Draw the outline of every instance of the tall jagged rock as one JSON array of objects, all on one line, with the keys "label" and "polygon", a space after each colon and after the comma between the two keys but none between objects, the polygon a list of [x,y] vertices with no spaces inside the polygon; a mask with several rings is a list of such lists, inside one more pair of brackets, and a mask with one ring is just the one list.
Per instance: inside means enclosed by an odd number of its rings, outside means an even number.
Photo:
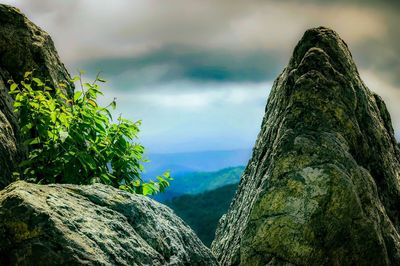
[{"label": "tall jagged rock", "polygon": [[[24,149],[20,144],[20,140],[18,134],[18,128],[12,106],[12,98],[8,93],[8,85],[7,80],[12,79],[17,81],[21,81],[25,72],[34,70],[35,76],[48,80],[49,84],[54,86],[60,82],[71,79],[69,74],[60,60],[50,36],[30,21],[17,9],[0,3],[0,189],[3,188],[12,181],[12,173],[24,154]],[[72,90],[66,92],[71,95]]]},{"label": "tall jagged rock", "polygon": [[240,185],[228,212],[221,220],[211,249],[222,265],[400,265],[399,213],[400,209],[400,154],[394,135],[389,113],[380,97],[369,90],[360,78],[347,46],[334,31],[323,27],[307,30],[296,47],[289,64],[275,81],[267,104],[265,116],[254,148],[252,157],[242,177]]},{"label": "tall jagged rock", "polygon": [[144,196],[131,194],[108,186],[99,184],[88,186],[66,185],[37,185],[19,181],[10,185],[0,192],[0,265],[155,265],[191,265],[208,266],[217,265],[216,261],[209,249],[205,247],[192,230],[166,206]]}]

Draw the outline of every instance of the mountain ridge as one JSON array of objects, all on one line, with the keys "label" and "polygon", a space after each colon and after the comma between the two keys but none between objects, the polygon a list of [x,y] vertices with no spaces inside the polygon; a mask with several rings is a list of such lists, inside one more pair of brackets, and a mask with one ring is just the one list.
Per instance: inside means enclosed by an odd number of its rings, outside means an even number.
[{"label": "mountain ridge", "polygon": [[246,165],[251,156],[251,149],[236,149],[232,150],[199,151],[189,152],[167,153],[151,153],[145,155],[149,162],[144,164],[145,171],[144,173],[145,179],[150,179],[155,176],[159,175],[166,171],[170,171],[172,176],[178,174],[197,171],[206,172],[211,172],[220,170],[224,168]]},{"label": "mountain ridge", "polygon": [[170,182],[170,186],[166,189],[165,193],[160,193],[152,197],[161,202],[172,199],[179,196],[186,195],[191,195],[203,193],[227,185],[238,183],[242,174],[244,170],[244,166],[238,166],[236,167],[230,167],[210,172],[196,172],[180,173],[173,177],[175,179]]}]

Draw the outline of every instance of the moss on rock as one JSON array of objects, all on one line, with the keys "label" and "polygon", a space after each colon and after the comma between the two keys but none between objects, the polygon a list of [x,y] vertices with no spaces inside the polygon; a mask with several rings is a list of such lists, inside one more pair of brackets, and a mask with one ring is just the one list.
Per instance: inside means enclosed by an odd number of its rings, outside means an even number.
[{"label": "moss on rock", "polygon": [[229,211],[221,220],[211,249],[222,265],[400,265],[399,209],[400,203],[400,155],[391,125],[390,116],[382,100],[368,89],[361,80],[347,46],[334,31],[321,27],[308,30],[297,45],[288,66],[274,83],[267,105],[261,129],[250,161],[243,175],[237,192]]}]

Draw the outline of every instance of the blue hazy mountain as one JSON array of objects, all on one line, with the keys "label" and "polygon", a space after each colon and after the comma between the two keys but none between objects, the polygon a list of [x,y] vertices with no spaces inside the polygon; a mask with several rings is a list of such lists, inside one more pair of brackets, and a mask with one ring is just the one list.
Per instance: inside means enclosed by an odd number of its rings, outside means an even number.
[{"label": "blue hazy mountain", "polygon": [[216,189],[220,187],[232,184],[238,183],[242,174],[244,170],[244,166],[238,166],[236,167],[231,167],[223,169],[218,171],[210,172],[191,172],[179,173],[173,176],[174,180],[170,182],[171,184],[164,193],[160,193],[154,196],[153,198],[161,202],[175,198],[182,195],[192,195],[197,194]]},{"label": "blue hazy mountain", "polygon": [[208,151],[194,152],[176,153],[154,154],[147,154],[147,158],[151,161],[144,164],[145,170],[145,174],[144,172],[145,179],[151,179],[158,175],[160,175],[167,170],[170,170],[171,176],[175,177],[184,173],[201,172],[207,172],[216,171],[225,168],[237,166],[247,165],[251,155],[251,149],[237,149],[239,150],[221,151]]}]

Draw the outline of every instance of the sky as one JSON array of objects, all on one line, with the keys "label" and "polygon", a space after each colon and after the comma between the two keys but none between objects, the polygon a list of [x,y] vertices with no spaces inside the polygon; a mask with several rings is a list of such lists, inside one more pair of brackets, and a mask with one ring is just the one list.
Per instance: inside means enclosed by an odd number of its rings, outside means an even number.
[{"label": "sky", "polygon": [[78,68],[87,71],[87,79],[93,78],[98,71],[102,71],[102,76],[109,81],[104,88],[106,96],[101,100],[104,104],[116,97],[119,114],[133,120],[142,120],[140,141],[150,153],[165,153],[212,150],[250,149],[254,145],[261,123],[267,98],[274,80],[287,64],[294,47],[306,29],[323,25],[335,29],[348,44],[358,66],[361,77],[370,89],[378,93],[385,101],[391,114],[397,138],[400,140],[400,1],[358,0],[339,1],[317,0],[250,0],[246,1],[228,0],[112,0],[8,0],[0,2],[18,7],[35,23],[50,34],[61,58],[72,75],[76,74]]}]

